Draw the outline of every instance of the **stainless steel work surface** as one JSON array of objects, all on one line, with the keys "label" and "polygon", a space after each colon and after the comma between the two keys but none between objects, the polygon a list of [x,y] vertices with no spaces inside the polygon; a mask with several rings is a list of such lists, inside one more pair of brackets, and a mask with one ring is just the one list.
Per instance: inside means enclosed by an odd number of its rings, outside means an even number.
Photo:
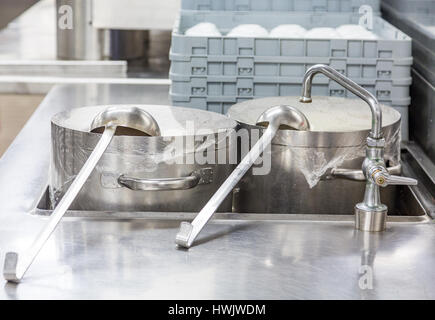
[{"label": "stainless steel work surface", "polygon": [[[175,248],[174,241],[180,221],[170,220],[160,221],[143,219],[129,220],[112,220],[73,218],[65,218],[33,264],[20,285],[1,283],[0,299],[15,299],[36,298],[41,299],[148,298],[219,299],[228,298],[349,299],[374,299],[435,298],[435,225],[431,222],[419,223],[389,222],[386,233],[367,233],[356,231],[351,221],[272,221],[214,220],[201,234],[196,245],[187,251]],[[88,105],[125,103],[168,104],[168,85],[99,85],[58,85],[49,94],[17,137],[0,161],[0,263],[6,250],[25,250],[45,223],[45,217],[32,214],[48,180],[50,135],[50,117],[58,112]],[[364,275],[360,272],[366,272],[365,276],[373,279],[373,289],[364,289]]]},{"label": "stainless steel work surface", "polygon": [[[353,224],[311,223],[228,222],[224,221],[216,222],[207,227],[199,240],[199,245],[187,251],[176,249],[173,240],[178,228],[178,222],[165,222],[137,221],[133,222],[95,221],[73,221],[66,219],[43,250],[20,285],[6,284],[0,292],[1,298],[68,298],[72,299],[111,298],[168,298],[191,299],[226,298],[230,299],[249,298],[313,299],[384,298],[394,299],[413,298],[427,299],[435,297],[434,272],[435,257],[433,246],[435,239],[434,229],[431,225],[409,226],[391,226],[387,233],[367,235],[353,230]],[[374,289],[360,290],[359,285],[361,264],[372,264],[374,272]],[[13,242],[7,238],[13,237],[19,246],[31,239],[28,235],[18,240],[18,232],[2,232],[2,244]]]}]

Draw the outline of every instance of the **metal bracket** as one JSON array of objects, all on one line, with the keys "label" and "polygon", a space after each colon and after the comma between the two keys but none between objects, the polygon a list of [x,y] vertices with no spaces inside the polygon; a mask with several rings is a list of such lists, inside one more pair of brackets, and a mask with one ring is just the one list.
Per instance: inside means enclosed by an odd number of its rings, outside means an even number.
[{"label": "metal bracket", "polygon": [[[119,178],[124,176],[124,174],[115,173],[106,171],[101,173],[100,178],[100,182],[102,187],[107,189],[111,189],[124,188],[125,186],[119,183]],[[192,176],[196,176],[199,180],[195,185],[209,184],[213,182],[213,169],[208,167],[209,168],[203,168],[193,171],[188,177]],[[163,181],[164,180],[168,180],[168,178],[160,178],[162,179],[156,178],[133,178],[131,179],[144,180],[153,180],[157,181],[159,180]],[[176,178],[169,178],[170,179],[178,179]],[[178,178],[181,179],[183,178]]]}]

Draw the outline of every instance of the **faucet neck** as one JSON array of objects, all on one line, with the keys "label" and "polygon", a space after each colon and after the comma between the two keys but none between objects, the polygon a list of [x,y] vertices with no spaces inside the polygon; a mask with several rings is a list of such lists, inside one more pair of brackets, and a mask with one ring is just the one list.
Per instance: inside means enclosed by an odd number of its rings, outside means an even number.
[{"label": "faucet neck", "polygon": [[381,130],[382,126],[382,110],[376,98],[369,92],[334,69],[326,65],[318,64],[309,68],[305,74],[302,85],[302,95],[299,102],[308,103],[312,101],[311,94],[312,80],[316,74],[321,73],[338,83],[348,90],[362,99],[369,105],[372,115],[372,127],[370,133],[370,137],[374,139],[378,139],[382,138],[382,134]]}]

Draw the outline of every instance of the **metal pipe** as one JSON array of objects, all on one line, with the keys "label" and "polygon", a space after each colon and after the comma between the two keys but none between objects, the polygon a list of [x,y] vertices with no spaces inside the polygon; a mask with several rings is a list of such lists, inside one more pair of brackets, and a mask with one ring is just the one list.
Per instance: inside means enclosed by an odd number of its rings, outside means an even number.
[{"label": "metal pipe", "polygon": [[307,103],[312,102],[311,95],[312,80],[316,74],[321,73],[338,83],[365,101],[369,106],[372,113],[372,126],[370,134],[371,138],[378,139],[382,138],[382,134],[381,130],[382,126],[382,110],[376,98],[369,92],[351,80],[345,77],[340,73],[334,69],[326,65],[318,64],[309,68],[305,74],[302,86],[302,95],[300,98],[300,102]]}]

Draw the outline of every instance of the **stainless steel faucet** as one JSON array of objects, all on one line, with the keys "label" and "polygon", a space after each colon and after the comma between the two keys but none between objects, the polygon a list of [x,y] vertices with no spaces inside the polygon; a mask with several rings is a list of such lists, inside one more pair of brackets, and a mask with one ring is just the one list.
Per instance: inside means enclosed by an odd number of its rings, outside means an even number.
[{"label": "stainless steel faucet", "polygon": [[369,92],[357,84],[334,69],[326,65],[319,64],[311,67],[306,72],[303,80],[302,95],[299,102],[308,103],[312,102],[311,93],[312,80],[316,74],[321,73],[340,84],[345,88],[365,101],[369,106],[372,113],[372,125],[370,133],[367,139],[366,157],[363,162],[362,170],[366,179],[366,187],[363,202],[356,204],[355,209],[355,228],[364,231],[384,231],[386,227],[387,206],[381,203],[380,196],[379,187],[385,187],[389,185],[417,185],[417,180],[405,177],[391,175],[387,170],[384,160],[384,154],[385,140],[382,134],[382,110],[376,98]]}]

